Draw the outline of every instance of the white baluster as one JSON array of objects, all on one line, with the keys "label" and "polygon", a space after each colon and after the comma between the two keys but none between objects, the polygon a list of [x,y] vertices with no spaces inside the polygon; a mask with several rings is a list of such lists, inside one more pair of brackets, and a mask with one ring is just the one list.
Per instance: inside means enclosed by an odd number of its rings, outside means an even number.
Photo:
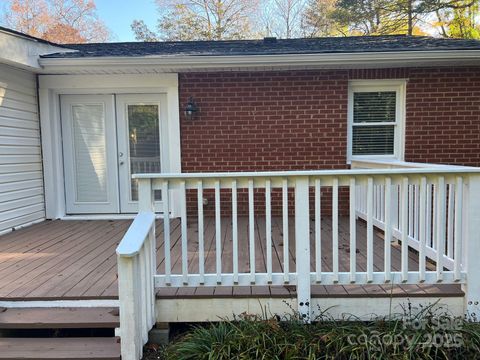
[{"label": "white baluster", "polygon": [[356,280],[356,201],[355,203],[356,195],[356,182],[353,176],[350,180],[350,207],[349,211],[350,233],[350,282],[355,284]]},{"label": "white baluster", "polygon": [[414,201],[414,239],[419,240],[419,225],[420,217],[419,202],[420,192],[419,185],[414,185],[414,196],[415,194]]},{"label": "white baluster", "polygon": [[448,212],[447,219],[448,223],[447,228],[447,256],[452,259],[454,255],[454,230],[453,226],[454,222],[454,200],[455,196],[454,191],[454,183],[450,183],[448,186]]},{"label": "white baluster", "polygon": [[164,252],[165,260],[164,258],[165,270],[165,281],[167,285],[171,284],[170,274],[171,276],[171,257],[170,234],[169,201],[169,185],[168,181],[164,181],[162,185],[162,197],[164,210],[163,214],[164,222],[164,230],[163,228],[164,236]]},{"label": "white baluster", "polygon": [[254,207],[254,186],[253,179],[248,181],[249,219],[249,244],[250,266],[250,271],[251,283],[254,284],[255,282],[255,271],[256,273],[255,266],[255,230]]},{"label": "white baluster", "polygon": [[321,193],[321,180],[317,178],[315,181],[315,242],[315,262],[316,278],[316,282],[320,283],[322,280],[321,269],[322,265],[321,250]]},{"label": "white baluster", "polygon": [[199,270],[200,280],[200,284],[204,284],[204,277],[205,271],[204,266],[205,262],[204,247],[204,225],[203,202],[203,183],[200,179],[197,184],[197,197],[198,219],[198,244],[199,248],[198,252]]},{"label": "white baluster", "polygon": [[408,281],[408,217],[408,212],[409,180],[406,176],[402,180],[402,184],[400,190],[400,211],[401,213],[400,218],[401,244],[401,265],[402,281],[404,282]]},{"label": "white baluster", "polygon": [[237,199],[237,181],[233,179],[232,184],[232,230],[233,252],[233,271],[234,283],[237,284],[238,282],[238,222]]},{"label": "white baluster", "polygon": [[188,249],[187,216],[186,193],[186,186],[185,181],[181,181],[180,184],[181,210],[180,208],[181,216],[181,242],[182,268],[183,284],[188,286]]},{"label": "white baluster", "polygon": [[414,237],[414,220],[413,222],[414,216],[414,190],[413,185],[409,185],[408,188],[408,235],[412,237]]},{"label": "white baluster", "polygon": [[374,194],[373,183],[373,178],[369,177],[367,181],[367,282],[373,282],[373,199]]},{"label": "white baluster", "polygon": [[221,224],[221,214],[220,191],[220,181],[216,179],[215,184],[215,228],[216,228],[215,232],[216,236],[215,235],[216,243],[216,264],[217,284],[221,284],[222,280],[222,266],[221,261],[222,247]]},{"label": "white baluster", "polygon": [[394,196],[392,193],[392,185],[391,178],[387,177],[385,180],[385,226],[384,253],[384,260],[385,282],[387,283],[391,281],[391,256],[392,230],[393,226],[392,221],[392,196]]},{"label": "white baluster", "polygon": [[265,204],[266,236],[266,240],[267,274],[267,279],[268,283],[272,283],[272,239],[271,216],[271,182],[268,178],[265,183]]},{"label": "white baluster", "polygon": [[443,280],[443,259],[445,251],[445,234],[446,230],[445,225],[446,206],[445,191],[445,180],[443,176],[439,176],[437,183],[437,206],[436,204],[437,211],[436,222],[437,228],[436,232],[437,242],[437,254],[436,263],[437,281],[439,282]]},{"label": "white baluster", "polygon": [[425,282],[426,262],[426,256],[425,258],[426,250],[426,236],[427,232],[426,229],[427,209],[427,192],[427,182],[426,177],[422,177],[420,181],[419,200],[419,231],[418,235],[420,244],[419,249],[419,282]]},{"label": "white baluster", "polygon": [[433,247],[432,230],[432,218],[433,214],[432,203],[432,197],[433,185],[431,184],[427,184],[427,189],[426,210],[426,242],[429,247]]},{"label": "white baluster", "polygon": [[338,283],[339,261],[338,234],[338,179],[334,177],[332,188],[332,238],[333,260],[333,281]]},{"label": "white baluster", "polygon": [[463,189],[464,185],[463,181],[463,177],[457,176],[455,186],[456,186],[455,197],[455,221],[454,230],[455,228],[454,239],[455,243],[454,248],[454,273],[455,281],[461,281],[461,271],[463,256],[462,252],[463,238]]},{"label": "white baluster", "polygon": [[283,229],[283,256],[284,278],[284,282],[287,283],[289,282],[289,227],[288,220],[289,222],[288,205],[288,180],[283,178],[282,183],[282,212],[283,220],[282,218],[283,225],[282,223]]}]

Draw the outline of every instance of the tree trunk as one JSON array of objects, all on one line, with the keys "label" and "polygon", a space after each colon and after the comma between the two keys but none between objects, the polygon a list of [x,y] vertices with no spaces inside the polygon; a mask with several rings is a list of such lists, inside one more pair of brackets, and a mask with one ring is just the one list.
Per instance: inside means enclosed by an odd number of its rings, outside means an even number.
[{"label": "tree trunk", "polygon": [[408,0],[408,34],[409,36],[413,35],[413,15],[412,4],[413,0]]}]

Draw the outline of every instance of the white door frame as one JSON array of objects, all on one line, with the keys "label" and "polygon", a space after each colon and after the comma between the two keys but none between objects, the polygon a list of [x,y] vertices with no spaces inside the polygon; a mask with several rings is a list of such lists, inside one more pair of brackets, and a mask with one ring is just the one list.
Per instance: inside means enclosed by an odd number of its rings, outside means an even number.
[{"label": "white door frame", "polygon": [[[178,85],[178,74],[118,74],[116,75],[39,75],[39,97],[42,140],[43,165],[45,184],[45,195],[46,217],[52,219],[65,217],[65,192],[58,189],[64,189],[63,158],[59,96],[63,94],[155,94],[162,93],[166,95],[167,102],[166,117],[167,136],[165,136],[165,147],[169,149],[163,164],[166,173],[181,173],[181,160]],[[170,194],[172,199],[170,211],[170,216],[178,216],[179,210],[178,194],[174,192]],[[112,218],[119,217],[112,214]]]},{"label": "white door frame", "polygon": [[[118,181],[117,150],[116,127],[114,103],[114,97],[111,95],[62,95],[60,100],[61,110],[62,133],[63,139],[64,166],[66,209],[67,213],[81,214],[104,213],[118,213],[120,209],[119,204]],[[105,148],[106,152],[105,157],[105,169],[107,178],[106,187],[106,201],[82,201],[77,198],[78,183],[77,164],[75,160],[75,133],[72,110],[74,105],[100,105],[103,107],[105,142]]]}]

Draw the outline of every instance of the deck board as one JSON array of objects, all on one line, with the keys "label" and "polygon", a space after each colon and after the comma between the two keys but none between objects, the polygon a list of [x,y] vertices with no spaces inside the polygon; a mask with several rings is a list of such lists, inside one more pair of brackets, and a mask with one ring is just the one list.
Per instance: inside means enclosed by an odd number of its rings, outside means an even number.
[{"label": "deck board", "polygon": [[[106,299],[116,299],[118,295],[115,249],[132,220],[73,220],[65,221],[57,220],[44,222],[0,236],[0,300]],[[378,296],[461,296],[460,285],[328,285],[312,285],[312,297]],[[159,289],[158,296],[167,298],[178,297],[190,298],[197,297],[295,297],[295,286],[270,286],[171,288]],[[204,228],[205,273],[216,273],[216,243],[214,218],[205,217]],[[272,267],[274,272],[283,272],[283,224],[281,218],[273,217],[272,222]],[[249,272],[249,222],[247,217],[238,217],[238,236],[239,272]],[[233,272],[233,245],[231,233],[232,227],[230,218],[222,217],[221,255],[223,272]],[[255,217],[255,246],[256,260],[255,267],[257,271],[266,271],[266,230],[265,217]],[[188,271],[195,274],[199,268],[198,219],[189,217],[187,225],[188,233]],[[181,226],[179,218],[170,221],[172,274],[182,274],[181,244]],[[349,219],[342,217],[339,221],[339,260],[340,271],[350,271],[349,264],[350,251],[356,251],[349,248]],[[332,271],[332,226],[330,218],[322,218],[322,271]],[[356,225],[357,237],[357,271],[366,271],[366,224],[358,220]],[[163,238],[163,221],[156,221],[157,270],[163,274],[165,265],[165,252]],[[384,241],[381,234],[374,232],[374,271],[383,271]],[[289,218],[289,265],[291,272],[295,267],[295,221]],[[391,253],[392,271],[400,270],[401,255],[399,246],[393,245]],[[414,252],[409,252],[409,270],[418,270],[418,255]],[[314,271],[315,236],[311,230],[311,270]]]}]

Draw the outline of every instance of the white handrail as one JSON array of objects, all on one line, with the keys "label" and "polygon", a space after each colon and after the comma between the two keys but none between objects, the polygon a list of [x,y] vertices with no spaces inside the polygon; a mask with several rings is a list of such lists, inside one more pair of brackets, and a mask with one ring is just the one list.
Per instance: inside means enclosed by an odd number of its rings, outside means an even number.
[{"label": "white handrail", "polygon": [[125,235],[116,250],[117,255],[120,311],[120,330],[122,359],[135,360],[142,358],[143,346],[148,340],[148,333],[155,323],[155,295],[153,278],[156,272],[156,264],[155,214],[151,212],[140,212],[136,217]]},{"label": "white handrail", "polygon": [[453,174],[480,173],[480,168],[474,167],[452,166],[448,165],[434,166],[429,167],[427,163],[427,167],[411,168],[395,168],[387,169],[383,168],[367,169],[323,170],[289,171],[259,172],[235,172],[201,173],[153,173],[135,174],[131,176],[135,179],[192,179],[223,179],[228,178],[245,179],[261,177],[277,178],[288,177],[317,176],[346,176],[348,177],[356,175],[395,175],[434,174],[448,173]]},{"label": "white handrail", "polygon": [[357,159],[351,161],[351,165],[352,169],[412,169],[416,168],[427,169],[431,169],[435,168],[443,170],[451,170],[455,169],[468,171],[477,169],[474,167],[460,165],[440,164],[429,163],[409,162],[396,160],[364,159]]},{"label": "white handrail", "polygon": [[135,218],[133,222],[130,226],[116,250],[117,256],[128,257],[132,257],[138,255],[142,248],[150,230],[154,223],[155,218],[155,214],[152,212],[140,212]]}]

